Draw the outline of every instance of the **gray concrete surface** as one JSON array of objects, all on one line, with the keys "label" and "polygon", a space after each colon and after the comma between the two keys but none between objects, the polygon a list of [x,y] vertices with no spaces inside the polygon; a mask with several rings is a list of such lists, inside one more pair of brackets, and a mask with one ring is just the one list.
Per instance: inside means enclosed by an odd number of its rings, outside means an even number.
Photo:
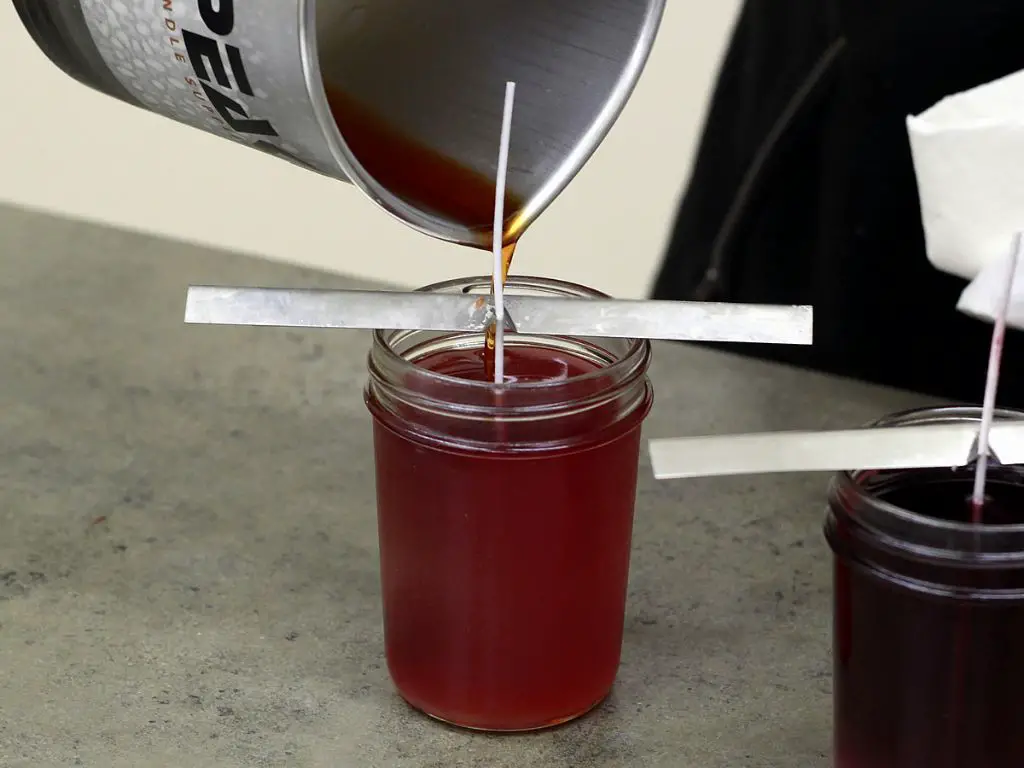
[{"label": "gray concrete surface", "polygon": [[[827,765],[830,736],[829,554],[820,532],[825,476],[759,477],[656,483],[642,467],[623,663],[614,696],[593,715],[559,730],[508,738],[447,729],[412,712],[393,693],[383,664],[369,424],[361,399],[367,337],[362,333],[184,327],[183,292],[188,283],[348,286],[346,279],[0,207],[0,767],[229,768],[234,766],[602,768],[616,766],[813,768]],[[660,344],[653,376],[657,399],[647,436],[750,430],[849,426],[916,403],[918,398],[693,348]],[[467,273],[486,267],[467,254]]]}]

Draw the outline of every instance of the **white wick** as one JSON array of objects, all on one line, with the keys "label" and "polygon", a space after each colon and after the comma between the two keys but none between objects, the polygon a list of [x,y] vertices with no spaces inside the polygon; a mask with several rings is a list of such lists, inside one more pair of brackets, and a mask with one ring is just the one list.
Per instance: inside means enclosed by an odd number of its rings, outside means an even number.
[{"label": "white wick", "polygon": [[972,496],[973,508],[977,510],[983,507],[991,427],[993,422],[1002,353],[1005,336],[1008,310],[1012,294],[1012,289],[1021,251],[1024,246],[1024,237],[1018,232],[1014,237],[1009,265],[1001,303],[996,316],[990,349],[981,421],[978,439],[978,455]]},{"label": "white wick", "polygon": [[494,360],[494,383],[504,382],[504,322],[505,316],[504,303],[503,267],[504,206],[511,123],[515,91],[515,82],[507,82],[506,86],[496,181],[496,191],[493,230],[493,288],[496,318]]}]

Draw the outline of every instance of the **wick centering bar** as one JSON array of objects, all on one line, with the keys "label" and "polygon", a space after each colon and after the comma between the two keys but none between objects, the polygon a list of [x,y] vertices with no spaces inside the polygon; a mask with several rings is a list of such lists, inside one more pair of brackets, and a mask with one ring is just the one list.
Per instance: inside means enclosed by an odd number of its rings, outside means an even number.
[{"label": "wick centering bar", "polygon": [[[194,286],[187,291],[185,323],[204,324],[385,330],[406,329],[441,331],[484,332],[495,320],[495,311],[490,292],[490,277],[473,278],[463,293],[328,290]],[[721,303],[624,300],[605,298],[574,298],[510,293],[505,300],[504,328],[509,332],[542,335],[804,345],[813,343],[813,311],[811,307]]]}]

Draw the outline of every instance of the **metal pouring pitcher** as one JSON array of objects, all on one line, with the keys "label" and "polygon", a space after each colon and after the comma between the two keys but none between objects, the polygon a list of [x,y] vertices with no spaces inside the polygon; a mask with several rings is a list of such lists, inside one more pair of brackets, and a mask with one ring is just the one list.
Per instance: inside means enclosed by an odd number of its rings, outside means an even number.
[{"label": "metal pouring pitcher", "polygon": [[364,169],[350,131],[333,118],[328,91],[358,106],[365,118],[359,130],[392,131],[424,152],[494,182],[504,82],[518,83],[507,186],[514,203],[507,222],[513,238],[557,196],[598,146],[627,101],[650,52],[666,0],[235,0],[12,0],[38,47],[62,70],[88,86],[142,108],[287,159],[328,176],[353,183],[394,216],[423,233],[471,246],[486,243],[479,223],[431,208],[428,200],[412,198]]}]

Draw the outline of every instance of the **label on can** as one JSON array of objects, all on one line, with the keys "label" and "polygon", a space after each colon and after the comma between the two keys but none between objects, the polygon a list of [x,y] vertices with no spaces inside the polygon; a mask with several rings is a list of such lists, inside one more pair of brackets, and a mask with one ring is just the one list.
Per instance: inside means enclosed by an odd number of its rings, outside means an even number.
[{"label": "label on can", "polygon": [[338,178],[344,178],[314,110],[310,88],[321,86],[307,81],[307,72],[314,72],[304,33],[313,34],[313,30],[304,30],[304,0],[272,0],[240,2],[236,0],[80,0],[83,14],[92,36],[110,71],[147,109],[180,122],[262,150]]}]

